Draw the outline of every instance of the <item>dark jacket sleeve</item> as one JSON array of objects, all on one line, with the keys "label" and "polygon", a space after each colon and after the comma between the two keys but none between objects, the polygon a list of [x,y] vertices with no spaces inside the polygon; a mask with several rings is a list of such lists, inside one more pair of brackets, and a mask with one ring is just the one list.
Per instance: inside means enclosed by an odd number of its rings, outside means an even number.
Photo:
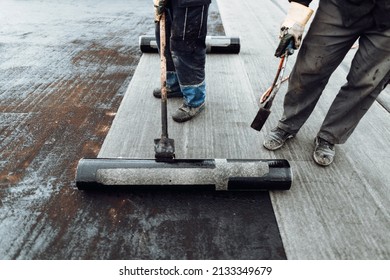
[{"label": "dark jacket sleeve", "polygon": [[313,1],[311,0],[287,0],[290,2],[296,2],[303,5],[308,6],[309,6],[309,4]]}]

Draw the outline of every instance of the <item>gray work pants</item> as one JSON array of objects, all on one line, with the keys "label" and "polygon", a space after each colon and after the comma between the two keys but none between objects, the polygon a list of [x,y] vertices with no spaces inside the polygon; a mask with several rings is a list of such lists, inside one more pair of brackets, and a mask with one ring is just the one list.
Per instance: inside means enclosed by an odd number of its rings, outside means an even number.
[{"label": "gray work pants", "polygon": [[343,25],[342,18],[336,0],[321,0],[316,14],[301,47],[290,77],[288,89],[284,102],[284,112],[282,118],[278,123],[278,127],[295,135],[311,114],[319,99],[331,75],[339,65],[354,43],[359,37],[359,47],[353,59],[347,78],[347,83],[341,87],[327,114],[317,135],[333,144],[341,144],[345,142],[354,130],[364,115],[390,80],[390,29],[379,31],[376,27],[371,15],[365,16],[348,28]]}]

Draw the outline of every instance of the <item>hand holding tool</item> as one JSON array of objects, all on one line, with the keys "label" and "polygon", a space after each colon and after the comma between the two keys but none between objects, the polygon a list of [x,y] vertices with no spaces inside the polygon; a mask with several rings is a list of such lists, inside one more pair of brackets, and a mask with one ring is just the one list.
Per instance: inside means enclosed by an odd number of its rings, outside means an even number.
[{"label": "hand holding tool", "polygon": [[[306,6],[295,2],[291,2],[287,15],[283,23],[282,23],[279,37],[281,40],[278,49],[283,50],[288,45],[288,41],[292,38],[294,43],[293,45],[293,49],[298,49],[301,43],[302,38],[306,23],[308,22],[310,18],[313,13],[313,10]],[[283,55],[283,51],[275,54],[277,57],[281,57]],[[280,45],[284,44],[284,48]],[[287,41],[282,39],[287,38]]]},{"label": "hand holding tool", "polygon": [[286,79],[283,77],[288,58],[289,55],[293,54],[293,40],[290,40],[288,45],[280,59],[279,64],[276,75],[272,84],[271,87],[266,90],[262,95],[260,99],[260,108],[258,112],[251,125],[252,128],[258,131],[260,131],[264,125],[267,119],[271,112],[270,109],[272,105],[273,100],[275,97],[282,83]]}]

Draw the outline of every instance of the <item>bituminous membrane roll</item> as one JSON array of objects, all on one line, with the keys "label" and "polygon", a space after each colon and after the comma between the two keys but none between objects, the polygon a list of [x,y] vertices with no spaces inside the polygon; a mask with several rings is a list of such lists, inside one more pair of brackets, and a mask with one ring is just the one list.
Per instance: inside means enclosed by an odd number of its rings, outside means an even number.
[{"label": "bituminous membrane roll", "polygon": [[198,168],[194,167],[188,168],[139,168],[129,169],[125,168],[105,169],[98,169],[96,176],[96,181],[104,185],[215,185],[216,190],[227,190],[228,186],[229,178],[238,177],[261,177],[269,172],[269,165],[265,162],[231,162],[224,159],[215,159],[215,167],[211,168]]}]

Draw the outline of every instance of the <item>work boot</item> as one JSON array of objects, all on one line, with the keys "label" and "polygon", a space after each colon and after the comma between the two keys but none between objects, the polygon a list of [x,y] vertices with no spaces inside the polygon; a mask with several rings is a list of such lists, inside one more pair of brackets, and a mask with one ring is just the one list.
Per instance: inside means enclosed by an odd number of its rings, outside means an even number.
[{"label": "work boot", "polygon": [[[167,90],[167,98],[183,97],[183,95],[180,89],[176,91],[172,91],[168,89]],[[157,88],[153,90],[153,96],[157,98],[161,98],[161,88]]]},{"label": "work boot", "polygon": [[334,145],[327,141],[319,137],[315,137],[315,147],[313,155],[313,157],[316,163],[322,166],[326,166],[330,165],[333,161],[335,154],[335,149]]},{"label": "work boot", "polygon": [[203,103],[199,106],[194,108],[187,105],[183,103],[175,112],[172,116],[173,120],[177,122],[184,122],[189,120],[193,118],[199,114],[204,108],[205,107],[205,103]]},{"label": "work boot", "polygon": [[270,133],[266,136],[263,145],[266,149],[271,150],[276,150],[280,148],[284,145],[287,140],[294,137],[294,135],[279,128],[280,127],[275,127],[277,128],[272,129]]},{"label": "work boot", "polygon": [[[167,94],[167,98],[182,97],[183,97],[183,94],[181,90],[176,72],[168,71],[166,74],[166,78],[167,78],[166,82]],[[153,96],[157,98],[161,98],[161,88],[157,88],[153,90]]]}]

